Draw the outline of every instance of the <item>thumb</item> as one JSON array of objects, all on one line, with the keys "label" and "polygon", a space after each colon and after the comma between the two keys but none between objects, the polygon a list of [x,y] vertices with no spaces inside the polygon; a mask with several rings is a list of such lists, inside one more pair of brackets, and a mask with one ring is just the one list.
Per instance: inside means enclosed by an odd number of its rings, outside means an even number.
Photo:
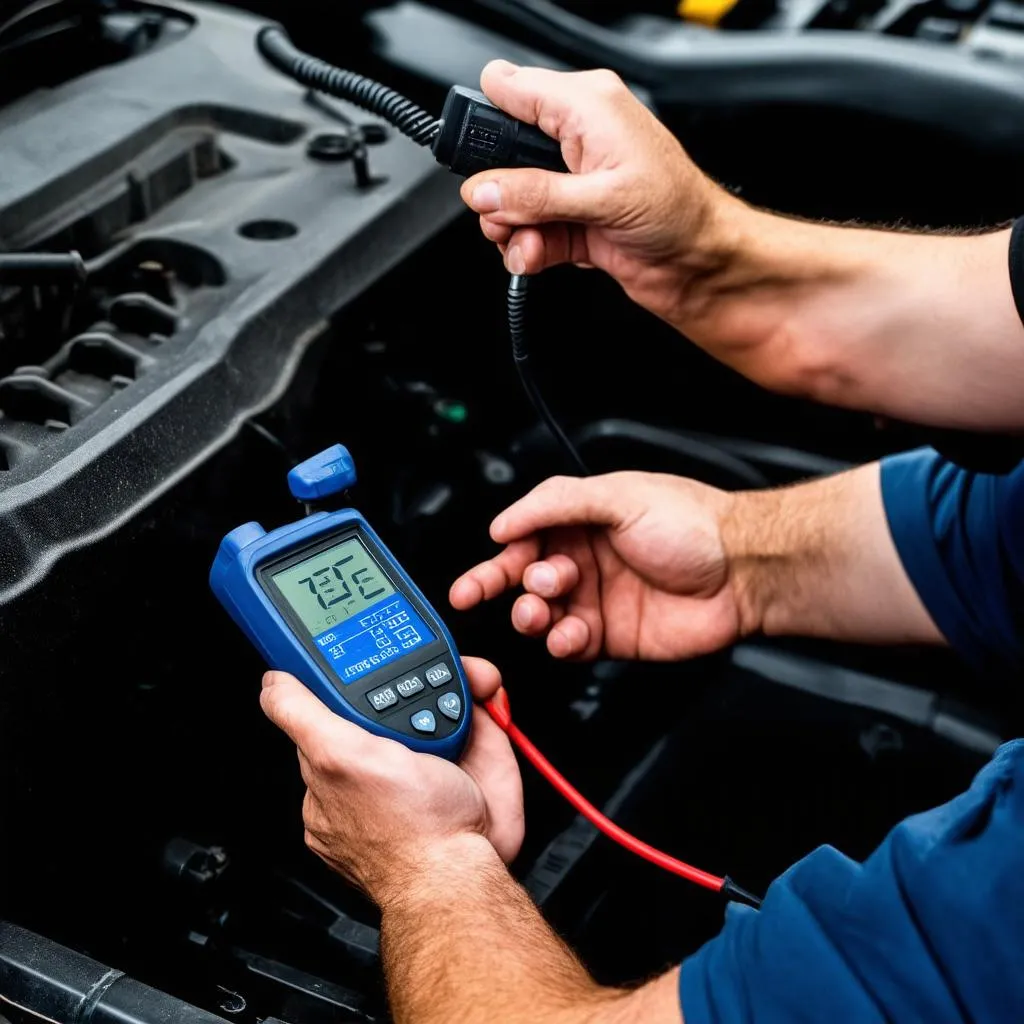
[{"label": "thumb", "polygon": [[287,735],[309,759],[316,760],[332,750],[341,750],[358,757],[358,750],[369,738],[369,734],[356,725],[345,720],[331,711],[304,685],[292,675],[272,670],[264,676],[260,702],[265,715]]},{"label": "thumb", "polygon": [[501,689],[502,681],[500,673],[496,666],[484,659],[466,656],[461,659],[465,669],[473,698],[477,701],[484,702],[490,699]]},{"label": "thumb", "polygon": [[596,171],[584,174],[568,174],[528,168],[482,172],[463,183],[460,194],[467,205],[493,223],[510,226],[533,225],[561,221],[597,223],[608,219],[608,199],[614,192],[608,179],[609,171]]}]

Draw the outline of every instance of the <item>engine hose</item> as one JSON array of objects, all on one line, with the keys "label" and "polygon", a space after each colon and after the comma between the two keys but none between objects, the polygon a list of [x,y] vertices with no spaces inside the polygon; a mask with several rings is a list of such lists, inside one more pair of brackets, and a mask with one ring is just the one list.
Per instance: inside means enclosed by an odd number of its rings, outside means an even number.
[{"label": "engine hose", "polygon": [[352,71],[342,69],[304,53],[296,48],[282,27],[270,24],[257,34],[257,51],[273,66],[302,85],[351,103],[382,119],[420,146],[430,146],[440,129],[439,120],[401,94],[372,79]]}]

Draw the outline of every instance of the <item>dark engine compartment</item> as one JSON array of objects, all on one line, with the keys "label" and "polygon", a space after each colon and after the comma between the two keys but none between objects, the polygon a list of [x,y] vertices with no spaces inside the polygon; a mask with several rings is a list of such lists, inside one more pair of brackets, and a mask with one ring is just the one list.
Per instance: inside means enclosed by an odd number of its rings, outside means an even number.
[{"label": "dark engine compartment", "polygon": [[[107,64],[46,88],[13,87],[0,117],[0,243],[4,249],[79,247],[95,273],[77,296],[0,287],[0,921],[0,1018],[102,1020],[74,1015],[74,979],[91,977],[81,953],[142,983],[128,1021],[158,1020],[159,999],[178,998],[213,1015],[165,1019],[314,1022],[385,1019],[373,910],[303,848],[295,754],[258,711],[259,659],[207,592],[206,572],[222,535],[249,518],[270,527],[298,516],[283,479],[291,464],[338,440],[353,450],[361,482],[353,498],[440,610],[453,576],[491,551],[486,524],[508,502],[563,466],[518,389],[503,323],[504,270],[459,205],[457,180],[344,104],[316,102],[260,64],[251,45],[260,17],[219,7],[111,4]],[[863,858],[899,819],[954,795],[1021,720],[1021,706],[941,653],[869,651],[798,642],[756,642],[684,666],[556,664],[507,625],[508,603],[447,619],[462,652],[490,657],[502,668],[519,724],[584,792],[643,838],[756,890],[821,842]],[[543,389],[596,468],[664,469],[733,489],[786,483],[910,445],[913,434],[877,428],[871,418],[767,395],[722,368],[626,302],[611,282],[575,269],[547,273],[531,292],[530,317]],[[756,203],[805,216],[956,227],[998,223],[1021,212],[1022,133],[983,130],[948,111],[832,106],[828,91],[737,100],[706,64],[706,103],[693,103],[685,69],[636,84],[708,172]],[[597,839],[526,767],[528,841],[513,870],[602,981],[635,981],[685,956],[718,931],[722,904]],[[298,43],[389,82],[435,110],[448,83],[469,80],[494,55],[572,66],[571,47],[488,1],[477,5],[351,4],[326,42],[316,16],[274,4],[248,5],[287,22]],[[968,96],[1024,112],[1017,73],[997,61],[971,63],[962,41],[918,58],[959,83]]]}]

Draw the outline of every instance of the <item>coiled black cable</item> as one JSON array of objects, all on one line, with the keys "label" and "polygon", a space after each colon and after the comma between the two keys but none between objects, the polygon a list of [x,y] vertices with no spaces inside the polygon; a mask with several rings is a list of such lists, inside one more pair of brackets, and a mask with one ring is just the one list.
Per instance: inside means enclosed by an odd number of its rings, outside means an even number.
[{"label": "coiled black cable", "polygon": [[[363,75],[336,67],[297,49],[281,26],[271,25],[263,28],[257,35],[257,51],[273,66],[296,81],[310,88],[352,103],[380,117],[419,145],[430,146],[441,129],[440,121],[399,93]],[[508,324],[515,364],[523,387],[538,414],[566,455],[574,472],[586,476],[588,469],[573,444],[553,415],[533,379],[525,331],[525,303],[527,291],[527,276],[513,274],[508,289]]]},{"label": "coiled black cable", "polygon": [[507,319],[513,357],[523,387],[541,419],[546,425],[565,454],[574,472],[582,476],[589,476],[589,470],[572,442],[554,416],[543,397],[533,377],[529,361],[529,351],[526,338],[525,323],[525,305],[527,293],[528,279],[526,275],[511,275],[507,295]]},{"label": "coiled black cable", "polygon": [[257,35],[257,51],[274,67],[305,86],[352,103],[379,117],[421,146],[430,146],[440,130],[440,122],[412,101],[377,81],[352,71],[341,69],[297,49],[281,26],[272,25],[263,28]]}]

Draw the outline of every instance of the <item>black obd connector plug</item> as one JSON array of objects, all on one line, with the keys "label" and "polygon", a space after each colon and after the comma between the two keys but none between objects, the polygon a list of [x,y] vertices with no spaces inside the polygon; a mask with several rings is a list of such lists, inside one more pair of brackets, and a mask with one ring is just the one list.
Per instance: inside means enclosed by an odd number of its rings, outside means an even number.
[{"label": "black obd connector plug", "polygon": [[432,152],[438,162],[460,176],[468,176],[493,168],[533,167],[560,172],[567,172],[559,143],[545,134],[537,127],[510,117],[494,105],[480,91],[457,85],[450,89],[441,114],[439,130],[432,143]]}]

